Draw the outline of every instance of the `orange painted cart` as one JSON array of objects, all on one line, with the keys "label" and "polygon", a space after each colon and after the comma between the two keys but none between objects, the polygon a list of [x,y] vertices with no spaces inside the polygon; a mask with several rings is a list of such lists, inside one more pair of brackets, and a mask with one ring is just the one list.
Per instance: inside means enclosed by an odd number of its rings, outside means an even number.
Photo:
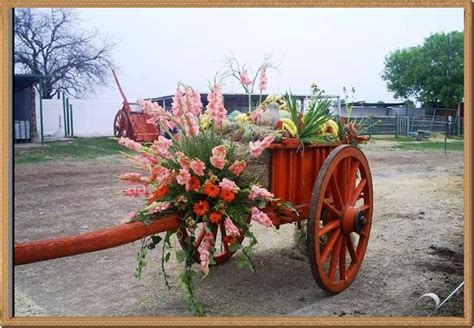
[{"label": "orange painted cart", "polygon": [[114,137],[126,137],[138,142],[151,142],[158,139],[160,131],[155,124],[147,123],[148,116],[140,107],[139,103],[130,103],[127,98],[119,82],[116,74],[114,70],[112,70],[113,75],[123,99],[123,104],[121,109],[117,113],[114,119],[113,127]]},{"label": "orange painted cart", "polygon": [[[301,150],[291,139],[279,144],[273,144],[270,149],[272,154],[271,173],[271,189],[276,197],[292,202],[298,213],[289,211],[281,212],[271,208],[267,211],[277,229],[281,224],[298,223],[307,219],[307,238],[310,264],[313,275],[319,286],[330,293],[339,293],[350,285],[360,269],[366,250],[370,234],[373,211],[373,196],[371,172],[366,157],[360,149],[351,145],[339,143],[310,145]],[[181,221],[177,213],[160,217],[147,226],[140,222],[119,225],[114,227],[70,237],[15,244],[14,263],[18,265],[100,250],[126,244],[146,236],[166,231],[179,229]],[[215,229],[216,249],[221,249],[215,255],[216,264],[224,262],[233,255],[224,240],[225,230],[222,224]],[[202,240],[202,236],[196,235],[196,249]]]}]

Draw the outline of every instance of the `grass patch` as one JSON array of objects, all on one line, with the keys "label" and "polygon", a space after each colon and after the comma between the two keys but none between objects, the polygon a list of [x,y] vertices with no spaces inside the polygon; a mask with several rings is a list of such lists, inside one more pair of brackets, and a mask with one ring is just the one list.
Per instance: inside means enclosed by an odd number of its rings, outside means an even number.
[{"label": "grass patch", "polygon": [[[403,142],[403,141],[393,146],[393,148],[400,149],[409,150],[432,151],[445,151],[445,141],[421,141]],[[448,140],[446,147],[446,151],[464,151],[464,141],[458,140]]]},{"label": "grass patch", "polygon": [[45,143],[45,146],[32,148],[16,148],[14,151],[14,164],[35,163],[52,160],[70,159],[79,160],[84,160],[95,159],[104,156],[119,154],[120,151],[131,153],[128,149],[118,144],[117,140],[106,137],[102,137],[98,138],[78,138],[66,141],[54,141]]}]

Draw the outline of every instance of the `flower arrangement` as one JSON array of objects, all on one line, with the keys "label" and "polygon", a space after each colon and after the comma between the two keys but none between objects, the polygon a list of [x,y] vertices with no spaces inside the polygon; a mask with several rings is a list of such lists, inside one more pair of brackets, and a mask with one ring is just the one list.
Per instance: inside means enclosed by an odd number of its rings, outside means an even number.
[{"label": "flower arrangement", "polygon": [[252,103],[251,99],[258,79],[259,100],[258,104],[262,104],[262,95],[265,90],[267,90],[268,85],[268,81],[267,70],[272,68],[276,68],[270,61],[270,57],[268,56],[265,57],[263,63],[261,64],[253,75],[249,73],[249,69],[248,66],[244,65],[241,66],[238,60],[231,54],[226,60],[226,65],[227,69],[223,75],[226,76],[231,76],[237,79],[239,83],[243,88],[245,92],[248,96],[248,113],[252,112]]},{"label": "flower arrangement", "polygon": [[[246,153],[240,157],[236,154],[233,142],[222,139],[221,130],[227,112],[224,106],[220,85],[214,85],[208,97],[209,103],[204,114],[199,92],[189,86],[180,84],[173,99],[171,114],[155,103],[148,101],[141,101],[142,109],[150,116],[149,123],[161,124],[162,130],[178,128],[178,132],[168,139],[162,136],[152,143],[143,145],[126,138],[120,138],[119,143],[138,153],[131,158],[135,166],[147,173],[126,173],[119,177],[130,186],[122,192],[125,196],[144,197],[145,204],[142,209],[129,215],[129,220],[149,223],[167,213],[178,213],[181,219],[180,228],[176,231],[167,231],[162,246],[162,270],[167,286],[169,277],[166,273],[165,264],[170,258],[170,238],[175,232],[183,248],[175,253],[178,261],[183,264],[183,271],[179,277],[179,283],[187,292],[189,309],[197,315],[204,315],[203,308],[196,299],[193,278],[197,273],[193,268],[193,263],[197,262],[202,272],[207,275],[210,267],[232,253],[241,250],[240,265],[254,268],[251,259],[252,248],[258,242],[250,230],[252,221],[269,228],[273,226],[271,220],[264,210],[268,206],[290,206],[274,198],[274,195],[254,182],[246,180],[241,173],[247,168],[247,159],[259,157],[274,141],[274,135],[268,134],[259,140],[249,141]],[[148,250],[155,248],[162,239],[158,234],[142,241],[141,251],[138,253],[136,275],[139,276],[146,263],[145,258]],[[205,114],[209,124],[202,128],[201,121]],[[249,237],[249,243],[243,247],[242,242],[244,237]]]},{"label": "flower arrangement", "polygon": [[346,113],[346,117],[340,117],[338,123],[338,138],[343,142],[357,146],[361,142],[357,139],[360,135],[381,122],[381,119],[371,123],[367,123],[366,118],[360,118],[359,120],[351,118],[353,107],[354,96],[356,91],[354,87],[351,88],[351,104],[349,101],[349,96],[346,87],[343,87],[345,109]]}]

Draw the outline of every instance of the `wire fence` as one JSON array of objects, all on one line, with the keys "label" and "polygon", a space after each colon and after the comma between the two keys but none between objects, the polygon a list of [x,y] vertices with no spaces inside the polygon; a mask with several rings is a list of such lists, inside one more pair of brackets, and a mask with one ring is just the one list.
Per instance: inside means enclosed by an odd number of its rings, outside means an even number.
[{"label": "wire fence", "polygon": [[365,124],[370,127],[364,133],[371,135],[388,135],[392,134],[396,136],[409,136],[420,131],[434,133],[442,133],[451,136],[463,136],[464,119],[462,117],[436,116],[407,116],[398,115],[394,116],[373,116],[361,118],[359,117],[352,117],[358,121],[363,119]]}]

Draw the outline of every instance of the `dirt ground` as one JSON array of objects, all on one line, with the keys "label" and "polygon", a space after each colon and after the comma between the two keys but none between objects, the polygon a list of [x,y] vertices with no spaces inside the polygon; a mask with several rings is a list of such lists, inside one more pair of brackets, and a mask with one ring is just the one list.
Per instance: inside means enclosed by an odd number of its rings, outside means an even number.
[{"label": "dirt ground", "polygon": [[[295,229],[293,225],[282,226],[280,234],[256,226],[255,233],[259,241],[253,258],[257,268],[256,274],[238,267],[235,258],[217,267],[204,279],[198,282],[198,296],[210,316],[427,316],[434,304],[427,299],[415,306],[416,299],[424,293],[433,292],[443,299],[463,281],[463,225],[464,213],[463,152],[428,152],[390,149],[394,142],[378,141],[363,146],[372,170],[374,189],[374,213],[372,231],[366,255],[358,276],[349,288],[336,296],[329,295],[319,288],[312,277],[308,261],[294,242]],[[150,253],[147,266],[140,280],[133,277],[135,257],[140,245],[136,243],[98,252],[14,267],[15,316],[189,316],[181,291],[176,282],[178,268],[173,256],[169,270],[174,288],[168,290],[159,271],[159,251]],[[52,162],[17,165],[15,169],[15,218],[14,229],[16,242],[75,234],[115,225],[131,211],[140,206],[140,201],[115,195],[122,187],[116,175],[129,170],[129,164],[117,155],[92,161],[72,162]],[[439,310],[439,316],[462,316],[464,304],[463,292]]]}]

